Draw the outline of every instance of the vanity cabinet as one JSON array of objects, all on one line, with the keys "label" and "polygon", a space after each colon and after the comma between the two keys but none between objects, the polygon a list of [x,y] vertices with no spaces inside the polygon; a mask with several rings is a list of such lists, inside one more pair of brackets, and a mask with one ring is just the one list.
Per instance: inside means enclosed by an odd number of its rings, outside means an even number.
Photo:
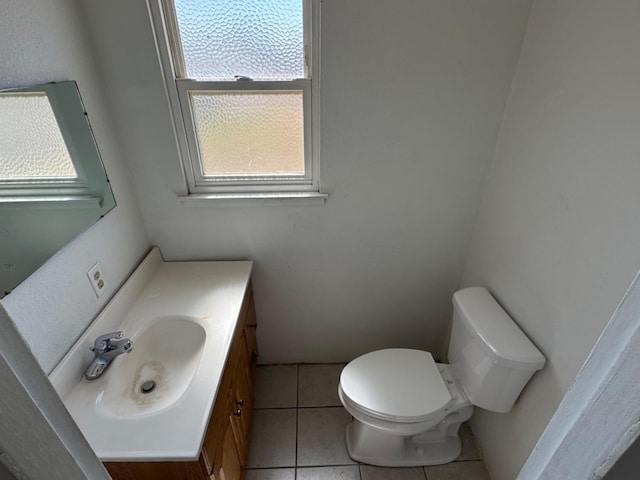
[{"label": "vanity cabinet", "polygon": [[[251,284],[248,285],[229,351],[208,425],[199,458],[192,461],[146,462],[104,462],[105,466],[114,480],[238,480],[242,478],[247,451],[254,403],[253,382],[258,355],[256,337],[257,324]],[[171,435],[171,429],[167,426],[167,435]]]}]

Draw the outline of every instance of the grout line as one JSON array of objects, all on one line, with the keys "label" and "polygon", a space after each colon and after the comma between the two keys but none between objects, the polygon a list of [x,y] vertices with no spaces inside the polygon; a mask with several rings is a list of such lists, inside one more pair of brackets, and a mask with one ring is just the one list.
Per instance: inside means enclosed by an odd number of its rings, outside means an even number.
[{"label": "grout line", "polygon": [[424,466],[422,467],[423,473],[425,480],[429,480],[427,474],[426,467]]},{"label": "grout line", "polygon": [[311,366],[318,365],[322,366],[329,365],[347,365],[348,362],[332,362],[324,363],[320,362],[320,363],[316,362],[306,363],[278,363],[258,364],[257,367],[265,367],[284,366],[282,367],[291,366]]},{"label": "grout line", "polygon": [[287,465],[289,466],[283,466],[263,467],[255,467],[247,468],[243,469],[246,471],[253,470],[270,470],[291,469],[295,469],[295,466]]},{"label": "grout line", "polygon": [[300,409],[319,409],[336,408],[340,408],[344,406],[340,405],[327,405],[325,406],[309,406],[297,407]]},{"label": "grout line", "polygon": [[351,463],[349,464],[331,464],[309,465],[302,465],[296,468],[298,468],[302,469],[307,468],[323,468],[328,467],[332,468],[341,467],[360,467],[361,464],[357,463]]},{"label": "grout line", "polygon": [[294,480],[297,480],[298,466],[298,440],[299,418],[299,378],[300,372],[299,363],[296,366],[296,422],[295,445],[295,455],[294,462],[295,466],[294,475]]},{"label": "grout line", "polygon": [[254,412],[255,411],[261,410],[259,411],[266,410],[289,410],[296,409],[298,408],[294,405],[295,406],[281,407],[266,407],[254,408]]},{"label": "grout line", "polygon": [[264,407],[254,408],[254,411],[259,410],[279,410],[294,409],[298,408],[303,409],[310,409],[333,408],[337,408],[344,407],[341,405],[327,405],[323,406],[308,406],[298,407],[294,406],[280,407]]},{"label": "grout line", "polygon": [[301,408],[300,389],[301,391],[301,377],[302,373],[301,371],[300,364],[297,364],[297,379],[296,400],[296,404],[297,408]]}]

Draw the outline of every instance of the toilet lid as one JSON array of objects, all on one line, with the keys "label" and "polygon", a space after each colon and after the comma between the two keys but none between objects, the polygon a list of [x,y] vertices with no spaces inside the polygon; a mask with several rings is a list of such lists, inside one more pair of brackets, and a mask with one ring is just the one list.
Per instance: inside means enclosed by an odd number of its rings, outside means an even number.
[{"label": "toilet lid", "polygon": [[371,415],[379,418],[401,422],[417,422],[426,421],[438,414],[452,399],[448,389],[431,354],[425,351],[406,349],[386,349],[369,353],[359,357],[346,365],[341,374],[340,381],[342,392],[352,404]]}]

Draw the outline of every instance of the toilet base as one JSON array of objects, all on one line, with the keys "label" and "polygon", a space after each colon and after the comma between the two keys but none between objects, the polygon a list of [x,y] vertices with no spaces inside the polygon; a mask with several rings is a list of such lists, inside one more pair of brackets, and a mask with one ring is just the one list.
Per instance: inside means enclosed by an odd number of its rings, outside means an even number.
[{"label": "toilet base", "polygon": [[458,435],[459,423],[453,425],[449,424],[444,436],[442,431],[430,431],[417,435],[409,436],[395,435],[372,428],[355,419],[346,428],[346,442],[349,455],[353,460],[370,465],[389,467],[409,467],[435,465],[449,463],[456,459],[461,451],[461,442]]}]

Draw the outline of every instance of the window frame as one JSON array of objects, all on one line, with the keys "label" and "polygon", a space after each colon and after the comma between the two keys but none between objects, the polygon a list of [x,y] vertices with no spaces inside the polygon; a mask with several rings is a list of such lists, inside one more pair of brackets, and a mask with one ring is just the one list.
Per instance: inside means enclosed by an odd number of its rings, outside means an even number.
[{"label": "window frame", "polygon": [[[184,176],[184,190],[177,192],[179,196],[193,196],[215,194],[221,197],[226,194],[235,198],[244,194],[263,196],[273,194],[279,198],[289,193],[298,198],[304,193],[320,195],[319,100],[319,70],[320,54],[319,50],[320,0],[302,0],[303,10],[305,62],[305,78],[288,80],[252,80],[216,81],[181,78],[185,69],[173,0],[149,0],[149,8],[171,113],[173,126]],[[258,93],[262,91],[302,92],[304,119],[304,175],[259,175],[212,177],[203,175],[189,96],[190,91],[210,91],[217,92],[243,91]]]}]

